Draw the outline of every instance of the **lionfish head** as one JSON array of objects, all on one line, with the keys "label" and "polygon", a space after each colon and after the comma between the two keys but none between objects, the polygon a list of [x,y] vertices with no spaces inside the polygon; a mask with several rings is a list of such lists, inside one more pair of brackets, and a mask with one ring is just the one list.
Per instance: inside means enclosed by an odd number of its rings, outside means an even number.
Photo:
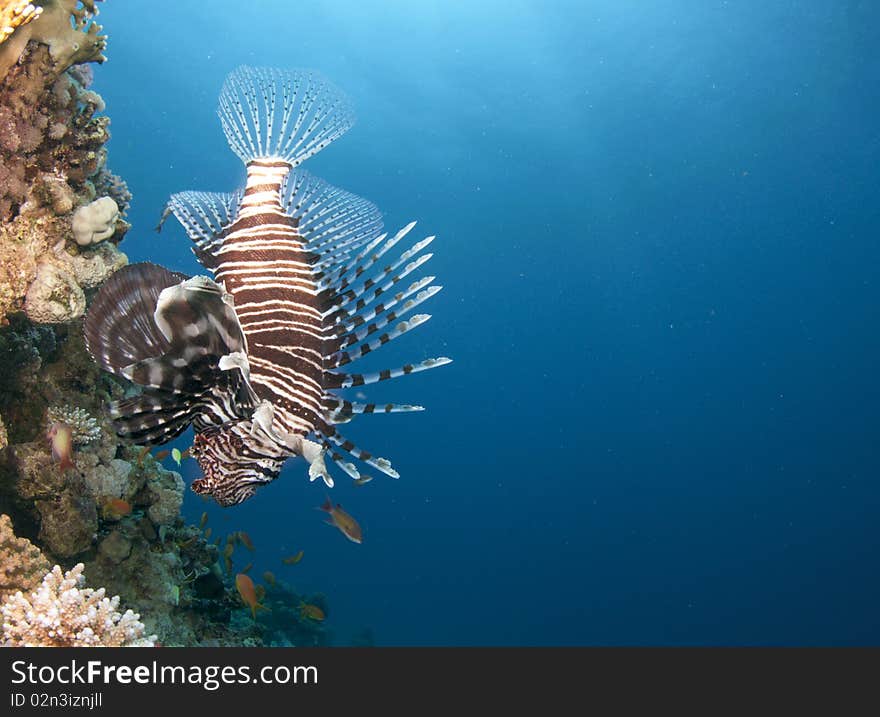
[{"label": "lionfish head", "polygon": [[247,441],[233,429],[221,428],[196,434],[191,453],[197,460],[204,475],[192,483],[192,490],[198,494],[213,497],[216,502],[224,507],[236,505],[253,496],[259,486],[270,482],[279,476],[284,460],[261,455],[248,446]]}]

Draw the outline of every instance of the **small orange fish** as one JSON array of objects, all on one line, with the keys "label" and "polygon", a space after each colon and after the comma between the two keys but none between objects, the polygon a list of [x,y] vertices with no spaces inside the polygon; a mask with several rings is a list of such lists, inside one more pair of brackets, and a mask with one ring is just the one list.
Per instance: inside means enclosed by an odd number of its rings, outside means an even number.
[{"label": "small orange fish", "polygon": [[211,536],[212,532],[212,528],[208,527],[204,532],[204,536],[205,540],[209,540]]},{"label": "small orange fish", "polygon": [[325,619],[325,615],[322,609],[315,605],[300,602],[298,607],[300,613],[300,617],[304,619],[307,618],[318,621],[322,621]]},{"label": "small orange fish", "polygon": [[208,514],[207,512],[203,512],[200,519],[199,525],[199,529],[203,529],[207,523],[208,519]]},{"label": "small orange fish", "polygon": [[336,527],[351,541],[359,544],[362,543],[362,531],[356,520],[349,514],[342,509],[341,505],[337,503],[334,508],[331,503],[328,497],[325,502],[319,509],[329,514],[329,520],[325,521],[328,525]]},{"label": "small orange fish", "polygon": [[234,545],[230,543],[227,543],[224,549],[223,554],[225,558],[230,559],[234,551]]},{"label": "small orange fish", "polygon": [[226,536],[226,544],[235,546],[235,545],[237,541],[237,537],[236,533],[232,533]]},{"label": "small orange fish", "polygon": [[249,562],[243,569],[242,567],[241,573],[246,574],[251,570],[253,566],[253,562]]},{"label": "small orange fish", "polygon": [[61,422],[54,422],[48,430],[47,437],[50,443],[52,458],[59,463],[59,470],[63,473],[69,469],[76,468],[73,459],[73,444],[72,429],[67,423]]},{"label": "small orange fish", "polygon": [[180,454],[181,460],[187,459],[191,457],[191,448],[187,448]]},{"label": "small orange fish", "polygon": [[238,531],[238,538],[239,540],[245,548],[252,552],[255,550],[254,546],[248,534],[243,531]]},{"label": "small orange fish", "polygon": [[267,583],[271,586],[275,586],[276,579],[273,573],[269,571],[263,573],[263,577]]},{"label": "small orange fish", "polygon": [[232,569],[232,561],[228,556],[224,556],[225,564],[225,570],[227,574],[231,573]]},{"label": "small orange fish", "polygon": [[266,590],[264,586],[258,583],[255,587],[255,591],[258,601],[263,601],[266,594]]},{"label": "small orange fish", "polygon": [[303,557],[305,551],[301,550],[294,555],[282,559],[282,563],[286,565],[294,565],[298,563]]},{"label": "small orange fish", "polygon": [[256,609],[268,609],[259,603],[254,584],[250,577],[244,574],[240,573],[236,575],[235,581],[236,587],[244,603],[251,608],[253,618],[256,619]]},{"label": "small orange fish", "polygon": [[103,514],[108,518],[118,520],[128,515],[132,512],[132,507],[129,502],[121,498],[107,498],[103,504]]},{"label": "small orange fish", "polygon": [[170,451],[167,449],[163,449],[154,454],[154,459],[160,462],[166,458],[170,455]]}]

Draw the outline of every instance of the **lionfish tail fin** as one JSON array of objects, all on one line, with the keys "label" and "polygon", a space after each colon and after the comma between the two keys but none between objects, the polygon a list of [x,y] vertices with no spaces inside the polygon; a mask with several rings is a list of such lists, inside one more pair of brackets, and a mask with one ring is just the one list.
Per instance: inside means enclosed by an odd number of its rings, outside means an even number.
[{"label": "lionfish tail fin", "polygon": [[114,273],[102,286],[93,300],[84,321],[84,336],[87,349],[96,362],[104,369],[118,375],[123,375],[123,369],[131,364],[164,354],[169,348],[169,342],[156,325],[153,317],[158,298],[163,290],[187,279],[185,275],[173,272],[151,263],[131,264]]},{"label": "lionfish tail fin", "polygon": [[354,124],[354,115],[347,97],[331,83],[314,71],[241,66],[232,71],[225,80],[219,99],[218,114],[230,147],[246,165],[255,160],[276,159],[294,167],[315,154],[346,132]]}]

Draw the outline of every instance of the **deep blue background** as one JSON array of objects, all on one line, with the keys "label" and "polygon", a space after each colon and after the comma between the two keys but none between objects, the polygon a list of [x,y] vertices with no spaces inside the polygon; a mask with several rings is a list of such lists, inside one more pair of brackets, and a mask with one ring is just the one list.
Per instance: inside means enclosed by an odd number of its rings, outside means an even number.
[{"label": "deep blue background", "polygon": [[[332,494],[365,526],[365,543],[358,547],[321,523],[322,486],[308,483],[303,462],[290,463],[281,478],[238,509],[208,508],[215,531],[247,529],[257,546],[257,574],[268,567],[305,590],[324,590],[339,644],[367,625],[381,644],[844,644],[880,642],[878,414],[878,162],[880,151],[878,13],[873,2],[742,1],[461,2],[137,2],[107,1],[100,17],[110,35],[107,63],[95,75],[112,121],[111,166],[133,190],[132,231],[123,246],[133,261],[149,259],[194,274],[198,269],[182,230],[171,221],[160,236],[151,231],[169,194],[186,189],[230,191],[243,181],[243,167],[225,144],[214,110],[223,75],[240,63],[318,68],[352,96],[360,120],[351,133],[308,163],[308,170],[378,203],[391,230],[416,217],[418,236],[439,235],[428,268],[446,288],[424,308],[436,316],[427,326],[369,358],[374,369],[441,354],[456,358],[453,366],[370,388],[370,399],[427,404],[423,414],[363,417],[344,429],[362,447],[391,458],[403,476],[356,487],[341,475]],[[194,521],[207,504],[188,493],[185,512]],[[284,569],[278,558],[304,548],[302,564]]]}]

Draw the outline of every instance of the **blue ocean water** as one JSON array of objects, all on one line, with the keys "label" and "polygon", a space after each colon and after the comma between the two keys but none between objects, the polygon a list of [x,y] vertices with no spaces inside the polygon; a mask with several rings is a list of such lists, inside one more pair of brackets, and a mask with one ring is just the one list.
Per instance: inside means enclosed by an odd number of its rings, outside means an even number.
[{"label": "blue ocean water", "polygon": [[[419,236],[438,235],[429,269],[446,288],[426,306],[432,322],[370,357],[366,371],[445,354],[456,359],[452,366],[367,388],[370,400],[425,404],[424,414],[358,417],[343,432],[366,449],[392,459],[402,479],[381,477],[359,488],[339,474],[331,496],[363,524],[366,540],[358,546],[322,523],[323,485],[308,482],[304,462],[289,462],[281,478],[241,506],[223,510],[188,492],[184,509],[191,522],[207,509],[215,534],[246,529],[256,546],[254,576],[269,568],[302,590],[326,592],[336,644],[348,644],[366,628],[384,645],[875,644],[880,640],[878,413],[878,202],[877,7],[870,2],[629,0],[442,2],[438,1],[133,3],[110,0],[101,6],[110,60],[95,72],[111,121],[110,165],[132,189],[131,231],[122,246],[132,261],[150,260],[189,274],[202,272],[179,225],[153,232],[168,195],[186,189],[230,191],[244,182],[243,166],[227,147],[214,110],[224,75],[240,64],[317,68],[350,94],[359,118],[352,132],[306,164],[313,173],[377,203],[391,231],[416,218]],[[279,559],[302,549],[303,562],[284,568]],[[197,477],[196,463],[188,461],[184,478]]]}]

